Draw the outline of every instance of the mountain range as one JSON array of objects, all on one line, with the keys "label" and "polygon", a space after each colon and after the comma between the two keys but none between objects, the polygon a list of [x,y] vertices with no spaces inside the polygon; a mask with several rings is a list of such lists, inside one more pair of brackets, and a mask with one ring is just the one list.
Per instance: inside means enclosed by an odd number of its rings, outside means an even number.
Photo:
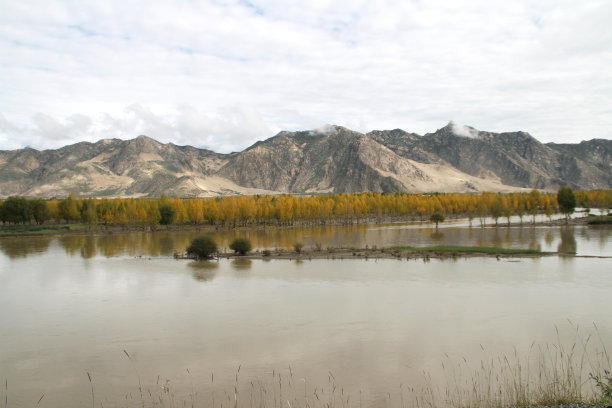
[{"label": "mountain range", "polygon": [[555,190],[565,185],[578,189],[612,189],[612,140],[595,139],[575,144],[543,144],[525,132],[492,133],[450,123],[446,126],[423,136],[398,129],[361,133],[339,126],[328,126],[320,130],[290,132],[284,131],[264,141],[259,141],[241,152],[222,154],[189,146],[178,146],[172,143],[164,144],[143,135],[131,140],[105,139],[95,143],[81,142],[54,150],[38,150],[30,148],[0,152],[0,197],[19,195],[30,197],[62,197],[74,192],[78,196],[114,197],[119,196],[212,196],[242,194],[272,194],[285,193],[308,194],[332,192],[456,192],[511,191],[530,189]]}]

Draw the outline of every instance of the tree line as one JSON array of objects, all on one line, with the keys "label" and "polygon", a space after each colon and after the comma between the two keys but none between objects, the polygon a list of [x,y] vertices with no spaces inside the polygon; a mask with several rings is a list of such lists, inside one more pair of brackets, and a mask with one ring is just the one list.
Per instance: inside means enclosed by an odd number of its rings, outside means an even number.
[{"label": "tree line", "polygon": [[[148,226],[155,228],[160,225],[177,224],[206,224],[222,226],[315,224],[363,222],[376,219],[399,218],[418,220],[429,220],[432,214],[440,213],[448,217],[467,217],[470,221],[479,220],[482,225],[487,217],[497,222],[518,215],[522,224],[524,216],[535,222],[536,214],[545,214],[549,217],[560,211],[556,194],[534,190],[530,192],[462,194],[448,193],[420,194],[392,193],[379,193],[331,194],[307,196],[278,195],[231,196],[211,198],[171,198],[164,196],[157,198],[93,198],[77,197],[73,194],[63,199],[44,200],[39,198],[31,199],[15,196],[0,201],[0,221],[11,224],[80,223],[91,225]],[[612,190],[575,191],[576,202],[579,207],[597,208],[606,213],[612,204]]]}]

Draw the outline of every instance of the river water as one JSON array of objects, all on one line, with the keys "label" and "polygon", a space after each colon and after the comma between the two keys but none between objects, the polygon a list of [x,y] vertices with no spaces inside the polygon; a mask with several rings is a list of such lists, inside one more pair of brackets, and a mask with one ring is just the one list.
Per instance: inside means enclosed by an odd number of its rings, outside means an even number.
[{"label": "river water", "polygon": [[463,222],[448,223],[436,233],[430,225],[405,224],[273,229],[215,233],[222,248],[236,235],[249,235],[256,248],[290,248],[297,240],[309,246],[373,246],[450,244],[498,246],[572,252],[589,257],[558,256],[520,259],[462,258],[451,260],[227,260],[200,262],[172,259],[172,254],[185,248],[197,232],[132,233],[97,236],[0,238],[0,377],[9,406],[37,406],[55,407],[74,406],[107,406],[221,406],[249,406],[263,399],[269,405],[306,404],[320,407],[331,401],[336,406],[399,406],[424,386],[440,387],[448,380],[449,366],[462,361],[476,362],[505,355],[528,353],[533,342],[547,344],[570,343],[594,333],[598,343],[612,350],[612,263],[611,228],[555,227],[468,228]]}]

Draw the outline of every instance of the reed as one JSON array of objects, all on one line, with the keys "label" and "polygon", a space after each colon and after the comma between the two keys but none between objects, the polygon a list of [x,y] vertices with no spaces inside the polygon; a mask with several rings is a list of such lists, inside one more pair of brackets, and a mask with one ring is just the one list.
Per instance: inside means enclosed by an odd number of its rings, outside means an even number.
[{"label": "reed", "polygon": [[609,398],[595,389],[595,383],[586,375],[588,371],[598,373],[605,373],[611,362],[603,342],[594,345],[592,335],[583,337],[576,325],[572,341],[565,343],[561,341],[558,328],[554,327],[557,337],[556,343],[539,345],[532,343],[526,355],[520,355],[515,349],[511,355],[503,354],[494,358],[481,359],[477,367],[472,367],[464,358],[458,365],[449,359],[445,365],[446,386],[442,388],[432,387],[430,382],[427,391],[415,396],[416,406],[447,407],[459,408],[468,407],[483,408],[545,406],[558,406],[563,403],[575,403],[582,402],[603,404],[612,402]]},{"label": "reed", "polygon": [[[235,408],[349,408],[384,404],[388,407],[493,408],[541,406],[549,407],[582,402],[604,406],[612,403],[612,379],[609,372],[612,362],[596,324],[592,333],[584,335],[582,329],[572,324],[569,335],[555,326],[555,339],[553,343],[539,344],[533,341],[524,352],[515,349],[505,354],[492,354],[481,344],[482,358],[478,361],[470,361],[464,357],[445,356],[441,361],[442,371],[437,375],[423,371],[421,384],[406,384],[398,379],[399,389],[387,393],[384,400],[364,402],[362,390],[351,394],[340,385],[330,370],[327,375],[327,385],[321,386],[294,375],[292,366],[281,372],[272,369],[271,376],[243,379],[242,365],[238,366],[229,383],[229,389],[217,386],[212,372],[209,384],[203,386],[211,391],[200,393],[190,370],[187,370],[189,384],[179,384],[177,390],[170,380],[160,381],[160,377],[149,387],[144,386],[136,364],[128,352],[124,351],[138,380],[139,402],[133,401],[130,393],[125,395],[125,405],[158,408],[190,407]],[[86,372],[91,391],[92,407],[97,406],[92,375]],[[5,380],[5,408],[8,408],[8,380]],[[43,406],[44,393],[35,405]],[[149,397],[145,404],[145,392]]]},{"label": "reed", "polygon": [[89,372],[87,372],[88,379],[90,384],[92,397],[92,408],[95,408],[95,396],[94,391],[93,384],[91,376]]},{"label": "reed", "polygon": [[143,393],[142,382],[139,374],[137,368],[128,352],[124,349],[123,351],[132,365],[137,376],[139,385],[139,389],[141,400],[142,408],[146,407],[145,406],[144,397]]}]

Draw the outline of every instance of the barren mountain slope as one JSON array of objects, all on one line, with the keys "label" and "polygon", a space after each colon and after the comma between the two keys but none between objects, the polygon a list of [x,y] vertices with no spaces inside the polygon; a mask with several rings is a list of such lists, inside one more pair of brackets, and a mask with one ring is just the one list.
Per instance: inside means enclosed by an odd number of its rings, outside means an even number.
[{"label": "barren mountain slope", "polygon": [[525,132],[491,133],[464,127],[458,130],[454,124],[450,124],[424,137],[398,129],[363,134],[333,125],[324,131],[282,132],[239,153],[219,154],[204,149],[160,143],[145,136],[130,140],[108,139],[93,143],[79,143],[54,150],[23,149],[12,151],[0,151],[0,197],[19,195],[44,197],[65,196],[73,192],[82,196],[158,196],[162,194],[188,196],[211,196],[235,194],[351,192],[371,191],[386,192],[454,192],[505,191],[537,188],[554,190],[567,184],[575,188],[612,188],[612,141],[599,139],[577,144],[542,144]]},{"label": "barren mountain slope", "polygon": [[454,124],[451,123],[433,133],[421,137],[417,135],[396,133],[391,135],[385,132],[369,133],[403,157],[427,163],[446,163],[467,174],[481,178],[495,178],[505,185],[528,188],[557,189],[565,184],[575,188],[610,188],[612,184],[612,173],[610,169],[610,150],[612,150],[612,141],[606,140],[583,142],[578,145],[544,145],[525,132],[494,133],[481,131],[471,128],[466,129],[467,136],[458,134]]},{"label": "barren mountain slope", "polygon": [[218,174],[244,186],[299,193],[376,191],[382,192],[483,191],[502,191],[517,190],[521,188],[503,185],[497,177],[475,177],[461,172],[431,153],[420,149],[422,162],[401,156],[380,142],[386,142],[400,152],[404,146],[399,139],[406,137],[411,144],[422,139],[417,135],[407,134],[400,130],[386,132],[375,132],[365,135],[340,127],[333,127],[325,133],[309,132],[283,132],[263,142],[259,142],[229,160]]},{"label": "barren mountain slope", "polygon": [[[63,196],[73,192],[80,195],[113,196],[120,195],[133,196],[171,194],[179,192],[192,194],[201,190],[197,188],[185,188],[180,179],[195,174],[201,177],[214,175],[215,171],[225,163],[227,156],[208,151],[187,146],[176,146],[172,144],[162,144],[143,135],[133,140],[123,141],[116,139],[100,141],[96,143],[79,143],[56,150],[39,151],[32,149],[0,152],[0,191],[2,196],[18,194],[29,196]],[[218,193],[226,192],[224,186]]]}]

